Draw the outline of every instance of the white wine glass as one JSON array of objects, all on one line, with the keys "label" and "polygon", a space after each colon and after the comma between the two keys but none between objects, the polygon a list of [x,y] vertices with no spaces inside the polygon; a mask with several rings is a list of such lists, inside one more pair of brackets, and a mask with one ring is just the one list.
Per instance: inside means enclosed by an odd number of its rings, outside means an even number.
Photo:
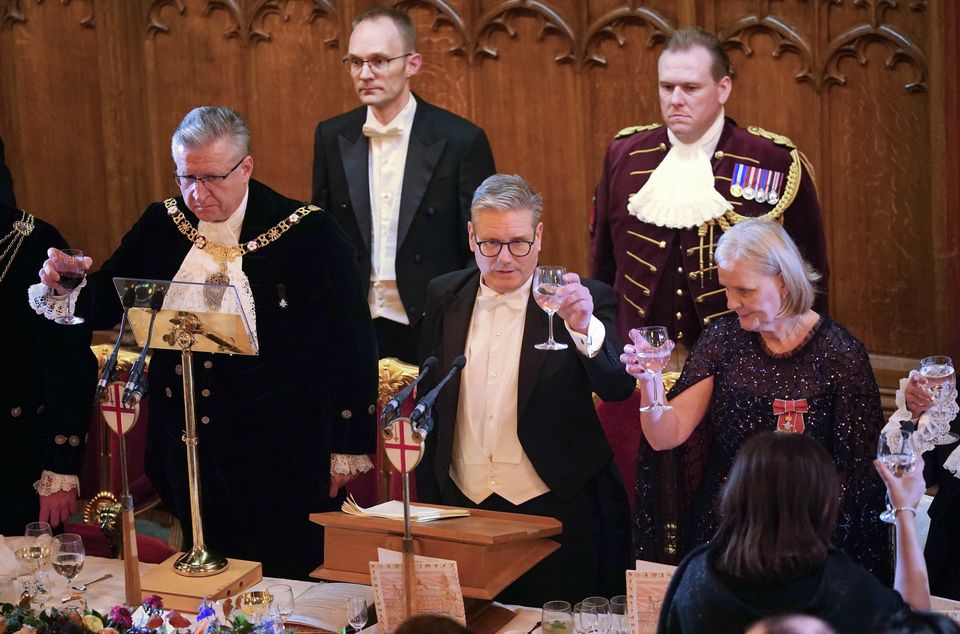
[{"label": "white wine glass", "polygon": [[657,378],[654,384],[654,401],[651,405],[639,407],[640,412],[657,412],[671,410],[672,406],[662,403],[658,385],[662,385],[662,370],[666,367],[672,352],[673,346],[669,339],[668,331],[665,326],[646,326],[640,328],[630,329],[629,334],[634,346],[639,363],[648,371],[656,374]]},{"label": "white wine glass", "polygon": [[53,543],[52,566],[55,572],[66,580],[68,587],[82,570],[85,558],[84,546],[80,535],[72,533],[64,533],[54,537]]},{"label": "white wine glass", "polygon": [[[916,449],[911,432],[900,429],[893,429],[881,433],[878,443],[877,457],[890,471],[894,476],[899,478],[912,471],[916,462]],[[880,520],[891,524],[895,523],[895,515],[888,492],[886,496],[886,509],[880,513]]]},{"label": "white wine glass", "polygon": [[[926,388],[935,403],[937,423],[944,420],[944,408],[953,396],[955,384],[955,370],[950,356],[937,355],[923,358],[920,365],[920,373],[926,382]],[[946,423],[946,429],[931,441],[935,444],[940,445],[952,444],[960,438],[957,434],[949,430],[949,423]]]},{"label": "white wine glass", "polygon": [[275,584],[269,586],[267,589],[273,599],[271,606],[271,612],[277,616],[280,621],[281,629],[285,629],[286,620],[292,616],[294,609],[294,596],[291,586],[286,584]]},{"label": "white wine glass", "polygon": [[567,270],[561,266],[538,266],[535,270],[533,280],[533,288],[534,298],[537,303],[548,315],[548,340],[543,343],[535,344],[535,348],[541,350],[562,350],[568,348],[567,344],[557,342],[554,338],[553,317],[562,303],[557,296],[557,290],[566,283],[563,278]]},{"label": "white wine glass", "polygon": [[84,323],[84,319],[75,315],[74,311],[78,287],[81,285],[85,276],[84,255],[82,251],[77,249],[64,249],[60,252],[64,255],[56,257],[56,266],[60,279],[60,285],[68,291],[68,314],[55,318],[56,323],[64,325],[76,325]]},{"label": "white wine glass", "polygon": [[50,559],[53,543],[52,530],[50,524],[46,522],[31,522],[26,525],[24,533],[26,540],[26,545],[18,549],[15,553],[16,558],[25,566],[33,571],[36,581],[40,583],[42,571]]},{"label": "white wine glass", "polygon": [[264,616],[266,615],[272,603],[272,597],[270,593],[266,591],[249,591],[239,594],[236,602],[242,613],[248,617],[255,625],[259,625]]},{"label": "white wine glass", "polygon": [[359,631],[366,625],[368,618],[367,610],[368,608],[366,599],[362,597],[349,597],[346,602],[348,623],[355,632]]}]

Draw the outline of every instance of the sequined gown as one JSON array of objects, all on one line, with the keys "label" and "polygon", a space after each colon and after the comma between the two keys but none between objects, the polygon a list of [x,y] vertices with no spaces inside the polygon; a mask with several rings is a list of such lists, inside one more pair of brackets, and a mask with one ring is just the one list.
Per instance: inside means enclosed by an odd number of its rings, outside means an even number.
[{"label": "sequined gown", "polygon": [[880,429],[884,423],[878,388],[864,346],[842,326],[822,316],[801,345],[783,356],[768,351],[759,334],[742,330],[735,316],[728,316],[709,326],[697,341],[669,398],[673,398],[708,376],[714,376],[713,396],[708,414],[685,444],[672,451],[655,452],[643,440],[639,451],[636,488],[637,510],[633,523],[635,556],[642,559],[675,562],[696,546],[708,540],[717,527],[715,504],[739,448],[749,436],[764,430],[801,431],[798,413],[776,415],[775,400],[780,400],[779,409],[807,410],[802,417],[802,431],[821,441],[835,458],[842,488],[841,510],[834,542],[854,560],[884,579],[890,579],[892,572],[886,526],[876,516],[883,507],[885,489],[872,464]]}]

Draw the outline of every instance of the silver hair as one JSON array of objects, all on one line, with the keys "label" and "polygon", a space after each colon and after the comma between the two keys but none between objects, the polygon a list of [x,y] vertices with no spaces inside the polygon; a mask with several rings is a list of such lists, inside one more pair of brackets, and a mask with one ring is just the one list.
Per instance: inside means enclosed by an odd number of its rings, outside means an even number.
[{"label": "silver hair", "polygon": [[816,292],[815,284],[821,277],[803,257],[795,243],[780,223],[772,220],[750,219],[740,222],[729,229],[719,239],[714,256],[719,267],[730,268],[735,262],[752,266],[762,274],[772,276],[781,275],[786,291],[781,311],[785,316],[802,314],[812,307]]},{"label": "silver hair", "polygon": [[224,137],[228,138],[237,151],[237,158],[248,155],[250,151],[250,131],[246,122],[239,113],[229,107],[200,106],[190,111],[179,124],[172,137],[171,151],[175,159],[177,147],[194,148],[206,145]]},{"label": "silver hair", "polygon": [[533,223],[535,228],[539,222],[542,211],[542,196],[534,191],[530,186],[521,176],[514,174],[495,174],[484,180],[478,187],[473,196],[471,207],[471,221],[476,223],[476,216],[479,211],[509,211],[528,210],[533,213]]}]

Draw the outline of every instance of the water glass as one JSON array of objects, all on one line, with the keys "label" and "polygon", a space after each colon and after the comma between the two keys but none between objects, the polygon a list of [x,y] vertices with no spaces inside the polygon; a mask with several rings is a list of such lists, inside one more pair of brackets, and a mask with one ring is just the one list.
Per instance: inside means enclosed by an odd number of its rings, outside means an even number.
[{"label": "water glass", "polygon": [[573,617],[569,602],[557,600],[546,602],[543,606],[541,620],[541,629],[543,633],[556,634],[573,634],[574,628]]},{"label": "water glass", "polygon": [[349,624],[355,632],[360,631],[366,624],[368,619],[366,598],[361,597],[352,597],[347,599],[347,616]]},{"label": "water glass", "polygon": [[610,598],[610,626],[609,631],[613,634],[627,634],[628,625],[627,610],[627,595],[618,595]]},{"label": "water glass", "polygon": [[596,620],[597,632],[608,632],[608,626],[610,607],[609,601],[604,597],[598,596],[594,596],[583,599],[584,606],[592,606],[596,615]]},{"label": "water glass", "polygon": [[293,614],[294,608],[294,598],[291,586],[286,584],[275,584],[269,586],[267,590],[273,598],[270,611],[280,622],[281,629],[285,629],[286,620]]}]

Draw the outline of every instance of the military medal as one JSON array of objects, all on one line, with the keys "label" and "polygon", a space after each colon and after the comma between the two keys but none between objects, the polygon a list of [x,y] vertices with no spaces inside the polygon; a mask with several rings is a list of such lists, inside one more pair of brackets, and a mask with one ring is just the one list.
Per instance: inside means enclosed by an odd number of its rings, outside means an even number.
[{"label": "military medal", "polygon": [[757,168],[760,174],[758,178],[759,182],[755,196],[755,200],[759,203],[766,203],[768,183],[770,172],[769,170],[761,169]]},{"label": "military medal", "polygon": [[773,412],[777,417],[777,431],[785,433],[803,433],[805,429],[804,414],[808,412],[808,404],[806,399],[793,400],[775,399],[773,403]]},{"label": "military medal", "polygon": [[735,197],[741,197],[743,190],[742,185],[742,181],[746,168],[746,166],[738,162],[734,167],[733,175],[730,190],[731,195]]},{"label": "military medal", "polygon": [[778,172],[773,172],[770,188],[767,198],[767,202],[772,205],[775,205],[779,200],[779,190],[782,179],[782,173]]},{"label": "military medal", "polygon": [[755,190],[753,186],[755,182],[756,168],[752,167],[747,168],[746,187],[743,189],[742,196],[745,200],[753,200],[755,195]]}]

